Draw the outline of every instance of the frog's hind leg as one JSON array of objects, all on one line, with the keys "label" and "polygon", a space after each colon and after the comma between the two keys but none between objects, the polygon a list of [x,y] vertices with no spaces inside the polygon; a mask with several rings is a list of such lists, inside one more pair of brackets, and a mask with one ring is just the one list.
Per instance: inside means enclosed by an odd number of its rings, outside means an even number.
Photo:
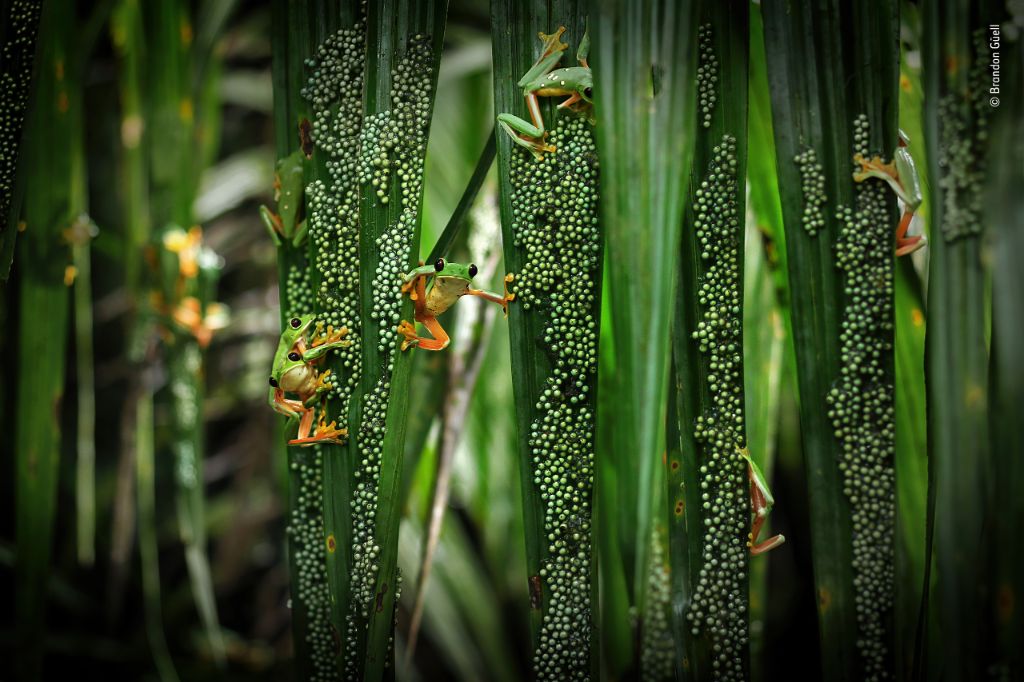
[{"label": "frog's hind leg", "polygon": [[[748,545],[751,555],[757,555],[765,553],[781,545],[785,542],[785,537],[781,534],[776,535],[760,543],[756,542],[767,515],[764,513],[759,513],[755,511],[751,531],[749,536]],[[751,486],[751,500],[753,509],[765,509],[767,506],[767,502],[764,496],[756,486]]]},{"label": "frog's hind leg", "polygon": [[573,111],[573,105],[583,100],[578,92],[574,92],[570,97],[559,104],[558,107],[560,109],[569,107]]},{"label": "frog's hind leg", "polygon": [[909,211],[905,211],[896,232],[896,256],[898,257],[912,253],[926,245],[924,235],[915,235],[907,238],[906,234],[909,229],[913,216],[913,212]]}]

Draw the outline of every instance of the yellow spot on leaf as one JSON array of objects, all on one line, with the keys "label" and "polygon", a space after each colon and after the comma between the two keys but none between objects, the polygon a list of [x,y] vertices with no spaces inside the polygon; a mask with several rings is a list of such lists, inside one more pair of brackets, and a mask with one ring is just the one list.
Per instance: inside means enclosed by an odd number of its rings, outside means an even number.
[{"label": "yellow spot on leaf", "polygon": [[818,595],[819,601],[818,603],[819,613],[822,614],[826,613],[829,609],[831,604],[831,592],[826,588],[819,588]]},{"label": "yellow spot on leaf", "polygon": [[685,509],[685,505],[684,501],[680,499],[676,503],[674,508],[674,512],[676,516],[680,516],[684,513]]},{"label": "yellow spot on leaf", "polygon": [[63,80],[64,76],[64,64],[62,59],[57,59],[55,62],[55,76],[58,81]]},{"label": "yellow spot on leaf", "polygon": [[904,74],[901,74],[899,84],[901,89],[905,92],[911,92],[912,88],[910,79]]},{"label": "yellow spot on leaf", "polygon": [[193,105],[190,98],[184,98],[179,105],[179,116],[182,122],[187,123],[191,123],[193,119]]},{"label": "yellow spot on leaf", "polygon": [[336,551],[337,546],[335,537],[333,534],[329,534],[326,539],[326,547],[328,552],[332,554]]},{"label": "yellow spot on leaf", "polygon": [[68,96],[66,92],[62,90],[58,95],[57,107],[60,113],[67,113],[69,106],[69,100]]},{"label": "yellow spot on leaf", "polygon": [[911,318],[913,323],[915,327],[919,327],[923,326],[925,319],[922,311],[918,308],[914,308],[911,312]]},{"label": "yellow spot on leaf", "polygon": [[191,25],[188,21],[182,21],[180,28],[180,38],[183,45],[187,47],[191,44],[193,37],[193,31]]},{"label": "yellow spot on leaf", "polygon": [[77,268],[73,265],[67,265],[65,269],[64,276],[64,284],[69,287],[73,285],[75,279],[77,274]]},{"label": "yellow spot on leaf", "polygon": [[976,409],[983,408],[985,403],[985,397],[983,389],[977,385],[972,385],[967,387],[964,398],[966,407],[970,409]]},{"label": "yellow spot on leaf", "polygon": [[26,221],[22,220],[18,222],[17,228],[18,232],[23,232],[27,229],[27,225]]}]

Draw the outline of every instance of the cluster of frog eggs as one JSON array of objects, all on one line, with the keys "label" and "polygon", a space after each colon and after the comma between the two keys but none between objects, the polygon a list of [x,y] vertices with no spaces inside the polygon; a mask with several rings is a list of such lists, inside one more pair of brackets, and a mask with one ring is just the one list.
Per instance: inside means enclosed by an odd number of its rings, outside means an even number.
[{"label": "cluster of frog eggs", "polygon": [[319,321],[336,328],[347,327],[350,345],[331,352],[339,376],[328,395],[339,405],[338,414],[345,415],[349,398],[358,385],[360,376],[358,303],[359,299],[359,194],[356,180],[362,118],[362,77],[364,62],[365,27],[361,20],[354,27],[337,31],[319,46],[315,56],[305,62],[310,75],[302,95],[310,104],[313,117],[311,134],[319,154],[325,155],[330,184],[317,179],[307,187],[309,234],[314,246],[316,267],[319,273],[320,285],[317,295],[320,305]]},{"label": "cluster of frog eggs", "polygon": [[809,235],[813,236],[825,226],[825,205],[827,201],[825,190],[825,174],[813,148],[808,148],[793,158],[800,172],[804,209],[802,224]]},{"label": "cluster of frog eggs", "polygon": [[[977,151],[984,148],[987,131],[987,116],[972,111],[972,97],[966,101],[956,94],[948,94],[940,98],[938,112],[940,143],[938,164],[940,168],[938,184],[942,191],[943,207],[942,234],[947,241],[981,234],[983,229],[982,223],[985,175],[984,155]],[[979,84],[985,80],[970,81]],[[985,100],[985,109],[989,108]]]},{"label": "cluster of frog eggs", "polygon": [[321,509],[323,489],[322,476],[322,448],[289,448],[289,466],[297,483],[295,487],[297,498],[294,502],[287,529],[292,554],[297,571],[294,609],[305,615],[307,643],[310,650],[312,667],[310,679],[319,682],[339,679],[335,660],[335,643],[333,627],[330,621],[330,595],[327,580]]},{"label": "cluster of frog eggs", "polygon": [[650,562],[643,628],[643,637],[641,657],[641,679],[646,680],[672,680],[675,651],[673,635],[669,614],[671,594],[670,569],[665,559],[662,541],[663,533],[656,529],[652,532]]},{"label": "cluster of frog eggs", "polygon": [[533,667],[539,680],[590,679],[590,546],[594,415],[587,403],[596,367],[598,321],[594,308],[598,293],[597,271],[600,248],[597,208],[598,171],[596,149],[588,123],[578,118],[560,118],[549,141],[557,149],[540,160],[514,150],[511,167],[514,244],[524,250],[523,266],[515,281],[517,305],[546,314],[542,340],[552,359],[552,369],[536,405],[538,416],[531,425],[529,441],[534,467],[534,480],[545,506],[544,527],[547,534],[547,557],[540,576],[549,593]]},{"label": "cluster of frog eggs", "polygon": [[[893,268],[892,249],[892,220],[887,205],[887,187],[882,181],[859,183],[855,191],[856,208],[841,207],[838,212],[840,232],[836,246],[837,266],[842,270],[845,301],[841,330],[841,376],[828,395],[829,416],[842,449],[840,468],[852,513],[854,583],[859,630],[858,645],[864,665],[864,680],[887,679],[884,621],[893,603],[893,555],[895,512],[895,480],[893,462],[895,443],[893,389],[885,371],[891,360],[893,326],[892,307]],[[854,152],[869,156],[868,120],[862,115],[855,120]]]},{"label": "cluster of frog eggs", "polygon": [[704,451],[699,470],[704,529],[703,560],[688,617],[694,636],[705,633],[712,640],[714,677],[723,681],[744,679],[744,653],[748,636],[744,585],[747,556],[747,541],[750,519],[745,462],[738,451],[744,440],[741,316],[740,239],[742,224],[737,201],[737,162],[735,138],[727,134],[715,148],[705,176],[695,193],[694,228],[700,246],[701,272],[698,300],[701,316],[692,336],[703,357],[711,405],[697,420],[695,434]]},{"label": "cluster of frog eggs", "polygon": [[702,117],[702,124],[704,128],[710,127],[712,114],[717,98],[718,63],[712,40],[712,29],[710,24],[705,24],[699,27],[699,62],[697,74],[698,96]]},{"label": "cluster of frog eggs", "polygon": [[41,0],[14,0],[6,11],[7,26],[6,33],[9,39],[4,42],[2,49],[2,63],[4,68],[0,74],[0,88],[5,94],[6,106],[0,108],[0,177],[0,215],[7,217],[13,191],[20,138],[29,97],[34,51],[41,4]]},{"label": "cluster of frog eggs", "polygon": [[378,351],[388,355],[387,373],[391,372],[397,345],[397,331],[403,299],[400,276],[409,262],[422,189],[422,177],[426,151],[431,102],[433,57],[430,37],[418,34],[410,40],[405,54],[392,71],[392,108],[364,120],[361,142],[362,153],[359,164],[359,181],[369,186],[382,204],[387,204],[391,193],[391,177],[397,177],[399,204],[396,218],[377,239],[378,263],[373,282],[374,304],[370,316],[378,325]]},{"label": "cluster of frog eggs", "polygon": [[285,288],[288,308],[286,314],[288,318],[309,314],[314,308],[315,302],[309,269],[304,267],[293,267],[288,269]]},{"label": "cluster of frog eggs", "polygon": [[[357,174],[362,116],[362,76],[364,65],[365,28],[361,20],[354,27],[340,30],[326,39],[319,47],[315,57],[305,63],[311,75],[301,95],[310,103],[313,117],[311,134],[319,154],[325,155],[330,182],[314,181],[307,189],[309,234],[315,248],[315,262],[321,282],[317,293],[321,308],[320,321],[335,328],[348,327],[351,345],[331,352],[345,379],[336,381],[329,394],[339,406],[338,415],[347,415],[349,399],[358,386],[361,371],[358,331],[359,272],[358,265],[359,231],[359,190]],[[315,463],[307,465],[316,469],[300,472],[303,481],[309,480],[309,507],[302,507],[309,516],[295,531],[302,534],[303,561],[298,562],[300,586],[305,580],[309,597],[307,605],[315,619],[310,621],[308,640],[314,654],[314,668],[322,675],[336,675],[333,651],[333,629],[326,613],[329,595],[326,579],[326,567],[322,542],[322,521],[315,509],[321,503],[322,489],[319,474],[322,459],[318,457]],[[357,490],[354,502],[359,501],[365,490]]]}]

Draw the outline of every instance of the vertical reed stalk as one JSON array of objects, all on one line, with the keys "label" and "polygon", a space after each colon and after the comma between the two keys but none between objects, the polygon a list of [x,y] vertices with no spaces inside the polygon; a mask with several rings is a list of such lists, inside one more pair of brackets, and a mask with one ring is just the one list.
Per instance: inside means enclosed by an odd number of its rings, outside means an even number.
[{"label": "vertical reed stalk", "polygon": [[78,70],[67,68],[73,45],[74,3],[52,0],[43,10],[40,33],[39,76],[36,81],[36,103],[24,140],[26,187],[22,216],[24,229],[18,256],[20,283],[20,315],[18,325],[18,378],[14,442],[16,475],[15,498],[17,557],[15,575],[15,611],[18,627],[16,670],[18,679],[35,680],[42,677],[46,590],[52,550],[61,439],[61,403],[64,389],[69,293],[64,281],[67,247],[62,233],[71,225],[72,165],[68,151],[74,144],[74,122],[68,111],[72,95],[81,85],[72,79]]},{"label": "vertical reed stalk", "polygon": [[988,407],[989,379],[987,266],[983,240],[991,224],[985,201],[989,175],[985,153],[992,110],[985,84],[989,79],[988,23],[997,20],[993,4],[972,5],[966,2],[929,3],[924,6],[923,68],[925,101],[924,124],[931,188],[929,213],[932,219],[928,297],[928,327],[925,341],[928,400],[928,445],[935,486],[934,531],[938,625],[944,653],[941,674],[949,681],[976,679],[987,672],[986,650],[996,623],[976,616],[984,609],[990,574],[982,558],[986,553],[986,514],[992,482]]},{"label": "vertical reed stalk", "polygon": [[[540,96],[541,110],[553,149],[542,153],[540,159],[515,143],[504,129],[497,130],[500,206],[505,269],[516,277],[511,286],[516,296],[509,309],[509,328],[530,602],[530,627],[533,674],[537,679],[588,679],[597,668],[592,537],[592,502],[597,394],[597,356],[600,297],[602,235],[598,217],[598,159],[588,105],[577,115],[555,110],[555,98]],[[510,2],[492,3],[492,34],[495,69],[495,113],[528,116],[519,81],[541,55],[545,43],[537,35],[562,33],[553,48],[564,50],[557,68],[577,67],[576,52],[587,31],[586,10],[581,2],[551,2],[547,7]]]},{"label": "vertical reed stalk", "polygon": [[0,31],[2,50],[0,54],[0,81],[3,85],[0,101],[4,114],[0,128],[0,219],[0,279],[7,280],[13,258],[25,186],[25,172],[19,173],[19,163],[24,122],[34,95],[32,87],[37,47],[36,41],[39,25],[42,0],[15,0],[6,4],[0,19]]},{"label": "vertical reed stalk", "polygon": [[892,193],[882,181],[852,182],[854,153],[889,159],[895,146],[898,63],[898,23],[894,2],[850,6],[842,3],[772,2],[763,7],[779,182],[784,217],[800,401],[801,431],[806,461],[820,638],[825,678],[842,680],[891,674],[893,652],[892,637],[894,500],[892,374],[892,236],[896,222]]}]

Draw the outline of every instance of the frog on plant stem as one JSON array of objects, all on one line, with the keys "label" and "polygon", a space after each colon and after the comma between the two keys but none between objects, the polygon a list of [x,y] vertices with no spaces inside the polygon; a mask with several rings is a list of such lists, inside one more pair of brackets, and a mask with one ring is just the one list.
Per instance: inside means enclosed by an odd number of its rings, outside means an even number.
[{"label": "frog on plant stem", "polygon": [[[476,296],[501,305],[507,314],[507,305],[516,295],[508,292],[508,285],[515,277],[510,273],[504,277],[505,289],[504,297],[469,287],[478,270],[474,264],[465,265],[449,262],[440,257],[433,265],[422,265],[402,277],[402,293],[409,293],[415,305],[415,320],[424,325],[434,338],[417,337],[414,323],[402,320],[397,330],[405,339],[400,347],[403,351],[414,345],[426,350],[439,351],[447,347],[451,339],[435,318],[451,307],[463,295]],[[429,291],[425,288],[427,277],[433,277]]]},{"label": "frog on plant stem", "polygon": [[289,155],[279,160],[276,165],[274,187],[278,213],[274,212],[266,206],[260,205],[260,215],[276,246],[280,247],[285,240],[293,247],[300,247],[305,240],[307,227],[305,219],[300,219],[303,204],[305,156],[301,149],[297,149]]},{"label": "frog on plant stem", "polygon": [[[320,414],[315,431],[310,435],[314,417],[315,405],[331,387],[328,381],[331,371],[317,372],[315,365],[330,350],[348,346],[352,342],[342,339],[347,333],[347,327],[336,330],[329,326],[323,334],[320,325],[316,326],[317,336],[307,341],[314,319],[314,315],[303,315],[290,319],[281,335],[275,356],[269,382],[270,386],[268,402],[275,410],[291,419],[299,419],[297,438],[288,441],[289,445],[308,446],[323,442],[341,443],[341,439],[347,435],[347,429],[337,429],[334,421],[326,424],[325,407],[321,403]],[[298,400],[287,398],[286,392],[298,395]]]},{"label": "frog on plant stem", "polygon": [[579,66],[554,69],[568,45],[559,40],[565,29],[563,25],[553,34],[538,34],[545,45],[539,58],[517,84],[523,91],[531,118],[532,124],[512,114],[502,113],[497,116],[498,122],[517,144],[530,149],[539,160],[545,152],[554,152],[555,147],[544,142],[547,134],[537,97],[569,97],[557,106],[592,116],[593,108],[592,94],[593,80],[587,60],[589,49],[589,35],[585,33],[577,52]]},{"label": "frog on plant stem", "polygon": [[854,171],[853,178],[858,183],[872,177],[880,179],[888,183],[896,193],[904,205],[904,212],[896,231],[896,256],[907,255],[926,245],[926,241],[924,235],[906,236],[915,212],[922,202],[920,178],[912,157],[908,151],[909,137],[900,129],[898,145],[892,162],[884,163],[878,155],[869,160],[859,153],[854,156],[854,162],[861,166],[861,171]]},{"label": "frog on plant stem", "polygon": [[784,536],[780,534],[774,536],[758,544],[757,539],[761,529],[774,504],[774,500],[763,473],[750,456],[749,452],[746,448],[738,449],[738,453],[747,461],[752,515],[752,525],[747,544],[752,555],[758,555],[769,551],[781,545],[785,542]]}]

